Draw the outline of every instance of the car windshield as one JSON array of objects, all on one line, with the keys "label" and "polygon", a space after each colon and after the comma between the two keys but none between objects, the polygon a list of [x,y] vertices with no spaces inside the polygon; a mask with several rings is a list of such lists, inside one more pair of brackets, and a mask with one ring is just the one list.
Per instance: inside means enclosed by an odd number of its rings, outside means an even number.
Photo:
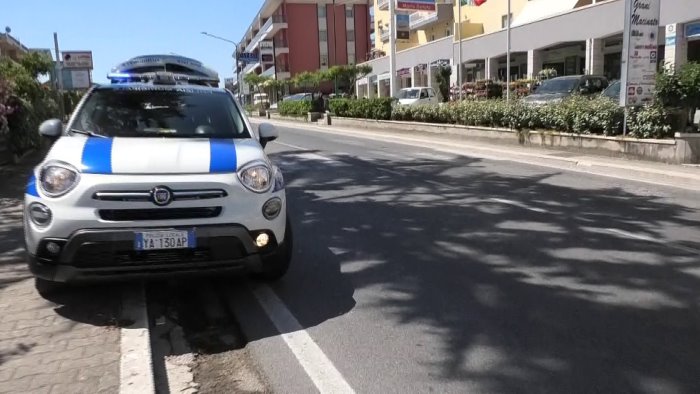
[{"label": "car windshield", "polygon": [[87,132],[109,137],[163,137],[186,138],[251,138],[247,128],[232,98],[227,92],[188,87],[126,86],[97,89],[91,93],[80,110],[71,126],[72,131]]},{"label": "car windshield", "polygon": [[619,98],[620,92],[620,86],[621,86],[619,82],[616,82],[612,84],[607,88],[606,89],[603,94],[608,97],[613,98]]},{"label": "car windshield", "polygon": [[419,98],[420,89],[404,89],[399,92],[399,99],[414,99]]},{"label": "car windshield", "polygon": [[549,80],[545,80],[537,89],[535,93],[540,94],[571,93],[576,87],[578,83],[579,79],[577,78],[557,78]]}]

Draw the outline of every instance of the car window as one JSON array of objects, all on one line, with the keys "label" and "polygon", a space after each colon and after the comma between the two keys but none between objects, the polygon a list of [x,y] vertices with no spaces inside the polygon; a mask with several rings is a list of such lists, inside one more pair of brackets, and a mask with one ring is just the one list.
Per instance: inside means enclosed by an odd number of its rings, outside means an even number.
[{"label": "car window", "polygon": [[537,94],[546,94],[567,93],[571,93],[576,87],[578,83],[579,79],[577,78],[556,78],[552,79],[543,81],[541,85],[537,89]]},{"label": "car window", "polygon": [[76,121],[71,125],[72,129],[94,133],[110,137],[122,136],[126,137],[227,138],[251,138],[242,117],[229,93],[195,88],[165,88],[153,86],[125,86],[117,88],[96,89],[88,97],[76,117]]},{"label": "car window", "polygon": [[429,98],[430,97],[434,97],[435,95],[434,90],[432,88],[428,89]]},{"label": "car window", "polygon": [[422,99],[424,98],[428,98],[428,94],[426,89],[422,89],[420,94],[420,98]]},{"label": "car window", "polygon": [[402,99],[414,99],[419,97],[420,93],[420,89],[402,89],[399,93],[399,98]]}]

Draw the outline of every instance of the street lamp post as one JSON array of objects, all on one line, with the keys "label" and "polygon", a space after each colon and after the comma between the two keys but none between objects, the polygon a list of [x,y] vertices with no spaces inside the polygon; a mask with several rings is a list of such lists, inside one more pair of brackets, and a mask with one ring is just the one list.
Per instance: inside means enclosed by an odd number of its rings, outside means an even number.
[{"label": "street lamp post", "polygon": [[241,100],[241,81],[239,67],[240,66],[239,61],[239,47],[238,43],[228,39],[215,35],[202,31],[201,34],[206,36],[230,43],[234,45],[235,49],[234,57],[235,59],[236,77],[238,85],[238,97],[239,103]]}]

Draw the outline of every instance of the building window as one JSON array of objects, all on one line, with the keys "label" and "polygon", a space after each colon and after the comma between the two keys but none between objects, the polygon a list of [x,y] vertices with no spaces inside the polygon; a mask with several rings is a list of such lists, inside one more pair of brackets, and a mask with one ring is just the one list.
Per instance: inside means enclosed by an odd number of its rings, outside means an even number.
[{"label": "building window", "polygon": [[348,56],[348,64],[352,65],[356,63],[355,54],[353,53],[349,53]]},{"label": "building window", "polygon": [[346,18],[353,18],[354,16],[354,11],[352,7],[353,6],[348,6],[345,11]]},{"label": "building window", "polygon": [[446,36],[450,36],[451,35],[451,31],[448,27],[448,29],[446,29]]},{"label": "building window", "polygon": [[328,65],[328,55],[321,55],[320,58],[320,63],[321,67],[327,67]]},{"label": "building window", "polygon": [[325,18],[326,16],[326,5],[324,4],[320,4],[318,7],[318,16],[322,18]]},{"label": "building window", "polygon": [[[506,15],[502,15],[502,28],[506,28],[507,26],[508,20],[508,16]],[[511,25],[512,27],[513,17],[512,12],[510,15]]]},{"label": "building window", "polygon": [[319,40],[324,42],[327,41],[327,31],[325,30],[320,30],[319,33]]},{"label": "building window", "polygon": [[435,35],[433,34],[432,33],[430,41],[434,41],[435,39]]},{"label": "building window", "polygon": [[348,30],[347,33],[347,40],[350,41],[355,41],[355,31],[353,30]]}]

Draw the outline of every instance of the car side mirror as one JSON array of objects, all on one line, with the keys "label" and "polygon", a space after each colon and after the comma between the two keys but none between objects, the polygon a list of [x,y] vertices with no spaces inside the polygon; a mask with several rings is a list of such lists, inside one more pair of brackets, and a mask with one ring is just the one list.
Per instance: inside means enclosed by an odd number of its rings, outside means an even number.
[{"label": "car side mirror", "polygon": [[39,134],[53,141],[57,140],[63,133],[63,122],[59,119],[50,119],[41,123],[39,127]]},{"label": "car side mirror", "polygon": [[264,149],[268,143],[275,140],[279,137],[279,133],[277,129],[274,125],[267,123],[262,123],[258,126],[258,130],[260,137],[260,143]]}]

